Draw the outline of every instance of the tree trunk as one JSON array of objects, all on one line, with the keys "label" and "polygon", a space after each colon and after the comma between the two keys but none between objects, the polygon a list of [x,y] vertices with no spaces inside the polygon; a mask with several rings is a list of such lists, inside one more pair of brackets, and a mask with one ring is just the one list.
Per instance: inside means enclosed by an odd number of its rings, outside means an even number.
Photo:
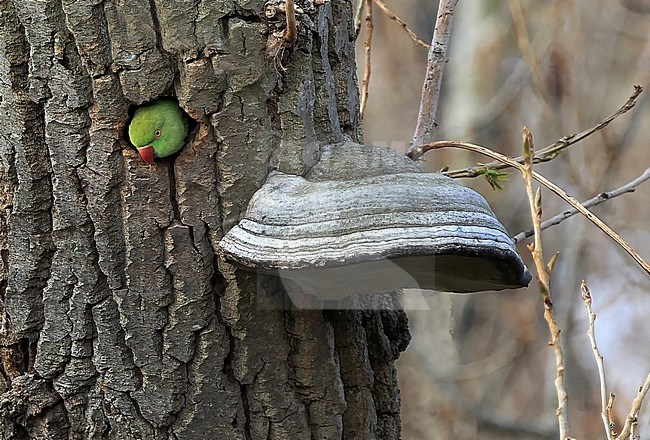
[{"label": "tree trunk", "polygon": [[[410,340],[405,315],[400,311],[300,310],[288,308],[282,286],[274,277],[261,277],[235,268],[216,257],[215,247],[225,232],[238,222],[252,194],[261,186],[271,168],[301,175],[317,161],[319,144],[361,137],[350,1],[332,0],[321,5],[311,0],[298,1],[298,41],[292,48],[281,41],[285,15],[265,14],[264,0],[174,1],[0,0],[0,252],[0,293],[4,308],[1,333],[0,436],[6,439],[388,439],[400,437],[399,397],[394,361]],[[124,133],[134,106],[164,96],[176,96],[194,122],[187,144],[179,156],[147,166],[129,145]]]}]

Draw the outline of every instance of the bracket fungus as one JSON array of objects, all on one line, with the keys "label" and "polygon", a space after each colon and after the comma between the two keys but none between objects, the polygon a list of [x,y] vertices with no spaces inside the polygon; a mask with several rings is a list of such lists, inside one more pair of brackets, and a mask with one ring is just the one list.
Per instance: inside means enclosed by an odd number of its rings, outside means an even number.
[{"label": "bracket fungus", "polygon": [[458,293],[505,289],[526,286],[531,278],[505,229],[496,218],[484,198],[477,193],[440,174],[422,172],[413,162],[394,150],[346,142],[322,147],[320,161],[303,177],[275,171],[254,195],[242,220],[226,234],[219,244],[221,256],[239,266],[256,272],[273,274],[293,281],[286,284],[322,299],[338,299],[354,294],[383,293],[402,288],[416,288]]}]

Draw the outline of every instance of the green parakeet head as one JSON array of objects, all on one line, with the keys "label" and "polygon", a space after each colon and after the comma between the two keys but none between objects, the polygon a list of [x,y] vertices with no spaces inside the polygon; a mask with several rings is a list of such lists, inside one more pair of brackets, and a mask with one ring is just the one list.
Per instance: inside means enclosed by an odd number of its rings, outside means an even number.
[{"label": "green parakeet head", "polygon": [[137,149],[143,160],[152,165],[155,157],[165,157],[173,154],[180,150],[184,145],[188,130],[188,118],[175,100],[171,99],[161,99],[149,104],[137,108],[129,126],[129,137],[131,142]]}]

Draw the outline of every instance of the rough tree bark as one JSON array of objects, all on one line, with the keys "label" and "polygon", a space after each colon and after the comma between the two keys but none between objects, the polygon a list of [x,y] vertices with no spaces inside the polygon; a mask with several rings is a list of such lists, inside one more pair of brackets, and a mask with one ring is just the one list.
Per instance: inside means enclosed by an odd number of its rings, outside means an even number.
[{"label": "rough tree bark", "polygon": [[[316,5],[310,0],[299,1],[298,45],[281,49],[273,61],[267,57],[267,39],[274,46],[282,21],[267,21],[264,0],[165,1],[160,0],[0,0],[0,283],[3,312],[0,354],[0,437],[7,439],[320,439],[400,438],[399,396],[394,361],[409,341],[405,314],[395,311],[354,311],[282,310],[285,301],[280,283],[235,269],[215,256],[216,245],[225,232],[237,222],[252,194],[260,187],[271,168],[302,175],[317,159],[319,143],[361,138],[350,1],[336,0]],[[188,144],[178,157],[147,166],[124,139],[132,107],[162,96],[175,96],[195,122]]]}]

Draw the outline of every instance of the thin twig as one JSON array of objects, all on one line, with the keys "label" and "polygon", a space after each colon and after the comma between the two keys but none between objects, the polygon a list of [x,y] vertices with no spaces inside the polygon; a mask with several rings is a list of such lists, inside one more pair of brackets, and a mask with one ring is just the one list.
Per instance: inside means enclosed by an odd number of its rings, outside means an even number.
[{"label": "thin twig", "polygon": [[[650,179],[650,168],[647,168],[640,176],[620,187],[610,191],[602,192],[596,196],[586,201],[580,203],[586,208],[590,208],[612,199],[626,193],[634,192],[639,185]],[[556,225],[578,213],[578,210],[572,208],[542,222],[541,226],[543,231],[552,226]],[[518,243],[533,235],[534,231],[531,228],[530,230],[519,233],[513,237],[513,242]]]},{"label": "thin twig", "polygon": [[[628,99],[624,105],[594,126],[579,133],[565,136],[558,140],[554,143],[536,152],[533,163],[538,163],[547,162],[557,157],[560,153],[571,145],[575,144],[607,126],[611,122],[618,117],[632,109],[635,105],[638,97],[643,91],[642,86],[634,85],[635,91]],[[498,170],[510,167],[499,160],[482,165],[469,167],[464,169],[448,171],[443,174],[453,178],[472,178],[482,175],[485,169],[493,169]],[[416,161],[420,159],[425,152],[416,147],[409,151],[407,154],[412,160]],[[521,156],[514,159],[516,162],[523,163],[523,157]]]},{"label": "thin twig", "polygon": [[360,113],[362,119],[364,116],[368,98],[368,91],[371,73],[371,50],[373,30],[372,4],[372,0],[363,0],[365,4],[365,29],[364,50],[365,56],[364,73],[361,90]]},{"label": "thin twig", "polygon": [[607,420],[609,421],[609,426],[611,427],[611,431],[614,436],[615,439],[617,435],[614,421],[613,408],[614,403],[615,399],[615,394],[613,393],[609,393],[607,404],[606,408],[605,408]]},{"label": "thin twig", "polygon": [[409,149],[410,152],[416,146],[431,142],[437,124],[436,117],[444,69],[447,62],[447,52],[452,26],[454,10],[459,0],[440,0],[432,42],[429,48],[427,60],[427,68],[423,86],[417,124]]},{"label": "thin twig", "polygon": [[600,383],[601,407],[601,418],[604,424],[606,435],[608,440],[612,440],[614,424],[613,419],[611,419],[611,411],[607,411],[609,406],[604,363],[603,358],[598,349],[595,334],[595,325],[596,315],[593,311],[592,306],[592,296],[584,278],[581,283],[581,295],[587,312],[589,324],[587,333],[591,344],[592,350],[596,363],[598,371]]},{"label": "thin twig", "polygon": [[376,5],[392,20],[396,22],[407,34],[415,43],[424,48],[429,48],[428,44],[420,39],[408,26],[404,21],[400,18],[381,0],[373,0]]},{"label": "thin twig", "polygon": [[286,27],[284,35],[284,40],[291,45],[296,42],[297,34],[297,27],[295,13],[295,9],[294,0],[285,0],[285,7]]},{"label": "thin twig", "polygon": [[532,183],[534,176],[532,158],[534,154],[532,134],[524,127],[524,164],[520,170],[522,174],[529,202],[532,220],[535,231],[534,242],[529,245],[529,249],[536,267],[538,283],[544,306],[544,316],[551,335],[551,344],[554,350],[556,365],[554,385],[557,393],[558,407],[556,412],[561,440],[569,440],[568,411],[568,397],[565,384],[565,376],[564,355],[560,339],[560,329],[554,316],[550,285],[551,264],[547,265],[544,260],[541,233],[541,217],[542,213],[541,192],[539,186],[535,192]]},{"label": "thin twig", "polygon": [[[575,199],[558,186],[538,173],[533,171],[533,178],[554,193],[568,204],[574,208],[604,232],[611,238],[632,257],[637,264],[650,276],[650,265],[621,237],[594,214],[587,209]],[[492,158],[509,166],[515,168],[524,173],[524,166],[516,160],[485,147],[478,145],[465,142],[453,141],[437,141],[429,144],[417,146],[417,151],[426,152],[432,150],[449,147],[463,149],[476,152]]]},{"label": "thin twig", "polygon": [[638,418],[641,407],[646,396],[650,390],[650,371],[641,388],[639,388],[638,392],[632,403],[631,409],[628,415],[624,426],[620,434],[615,440],[623,440],[630,438],[638,422]]}]

